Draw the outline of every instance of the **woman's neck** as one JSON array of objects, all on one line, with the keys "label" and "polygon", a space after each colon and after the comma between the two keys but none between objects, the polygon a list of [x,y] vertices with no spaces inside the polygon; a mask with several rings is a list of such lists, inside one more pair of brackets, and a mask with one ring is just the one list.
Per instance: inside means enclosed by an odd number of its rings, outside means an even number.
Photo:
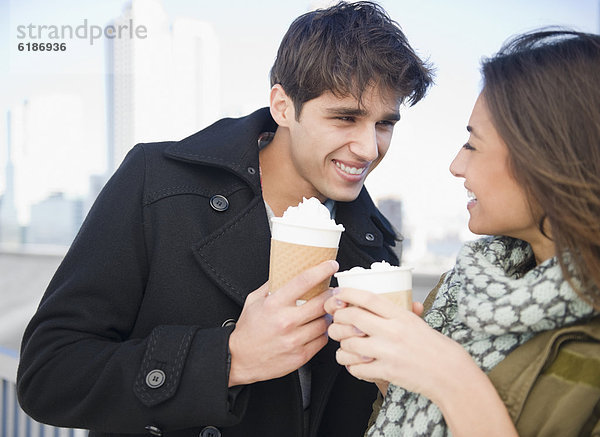
[{"label": "woman's neck", "polygon": [[543,236],[537,241],[527,241],[531,246],[536,261],[536,265],[540,264],[556,255],[556,249],[553,241]]}]

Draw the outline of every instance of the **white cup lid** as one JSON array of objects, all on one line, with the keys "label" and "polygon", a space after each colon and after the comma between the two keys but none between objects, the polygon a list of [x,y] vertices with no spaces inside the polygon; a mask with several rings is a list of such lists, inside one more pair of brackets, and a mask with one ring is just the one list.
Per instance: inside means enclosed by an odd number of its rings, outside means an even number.
[{"label": "white cup lid", "polygon": [[338,248],[340,237],[345,228],[340,224],[327,227],[316,227],[307,225],[284,222],[281,217],[272,217],[272,238],[279,241],[310,246],[334,248]]}]

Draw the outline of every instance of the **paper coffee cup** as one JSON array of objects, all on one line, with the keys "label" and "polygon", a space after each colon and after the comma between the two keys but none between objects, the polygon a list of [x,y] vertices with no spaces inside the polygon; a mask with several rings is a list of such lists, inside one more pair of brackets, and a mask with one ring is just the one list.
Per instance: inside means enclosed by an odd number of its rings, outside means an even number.
[{"label": "paper coffee cup", "polygon": [[340,287],[345,287],[366,290],[381,295],[408,310],[412,311],[412,267],[401,266],[403,267],[391,266],[391,268],[385,270],[373,269],[354,269],[342,272],[339,272],[334,275],[337,279]]},{"label": "paper coffee cup", "polygon": [[[279,216],[272,219],[272,231],[269,276],[269,292],[274,292],[290,280],[305,270],[327,260],[332,260],[336,258],[340,237],[344,229],[342,225],[336,225],[329,227],[313,227],[306,225],[287,223]],[[330,282],[330,277],[308,291],[297,303],[300,304],[328,289]]]}]

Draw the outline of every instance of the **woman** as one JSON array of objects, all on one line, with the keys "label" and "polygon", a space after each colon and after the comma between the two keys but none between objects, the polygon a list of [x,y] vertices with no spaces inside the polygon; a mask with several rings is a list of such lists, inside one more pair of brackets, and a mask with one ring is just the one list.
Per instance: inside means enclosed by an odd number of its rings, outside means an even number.
[{"label": "woman", "polygon": [[[600,430],[600,266],[600,36],[569,31],[547,30],[524,35],[511,40],[496,56],[483,62],[484,85],[468,124],[469,139],[449,167],[453,175],[464,179],[468,194],[469,228],[474,234],[490,235],[462,247],[455,267],[445,275],[427,301],[424,319],[363,290],[335,289],[325,308],[335,317],[328,334],[341,343],[336,359],[358,378],[378,382],[383,394],[390,381],[383,404],[367,436],[453,436],[589,435]],[[414,311],[421,314],[422,306],[415,304]]]}]

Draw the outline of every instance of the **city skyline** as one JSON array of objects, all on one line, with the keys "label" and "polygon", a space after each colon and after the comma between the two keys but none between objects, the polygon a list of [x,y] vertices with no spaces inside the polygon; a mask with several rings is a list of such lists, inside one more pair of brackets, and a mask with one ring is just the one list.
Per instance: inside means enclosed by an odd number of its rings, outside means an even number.
[{"label": "city skyline", "polygon": [[[189,18],[169,19],[159,0],[134,0],[107,26],[118,29],[134,27],[134,23],[142,23],[147,35],[143,38],[122,38],[108,39],[106,49],[107,105],[107,173],[113,173],[133,144],[161,139],[183,138],[210,124],[220,116],[220,77],[219,44],[211,23]],[[170,106],[178,110],[164,110]]]},{"label": "city skyline", "polygon": [[[467,0],[452,2],[434,0],[417,4],[401,1],[383,1],[379,2],[401,26],[420,55],[430,60],[436,68],[436,85],[425,99],[413,108],[404,108],[387,157],[366,183],[374,198],[401,198],[406,216],[404,233],[410,232],[413,240],[420,241],[419,246],[428,238],[442,239],[446,233],[455,233],[464,240],[470,236],[466,228],[466,196],[460,180],[450,177],[448,166],[454,154],[466,139],[465,126],[480,86],[479,61],[481,57],[492,55],[509,35],[547,25],[562,25],[597,33],[599,29],[600,3],[596,0],[561,1],[557,0],[520,2],[512,0],[492,5]],[[55,140],[47,146],[50,150],[42,163],[55,168],[59,175],[87,167],[95,174],[110,169],[106,151],[109,143],[107,114],[106,49],[111,40],[105,36],[90,42],[90,38],[68,40],[68,51],[45,53],[46,57],[16,51],[16,44],[21,41],[16,26],[32,24],[79,26],[83,23],[105,29],[127,10],[128,1],[116,0],[102,2],[59,0],[50,7],[47,3],[37,0],[23,2],[7,1],[0,3],[3,33],[0,96],[0,108],[3,112],[53,93],[75,96],[82,101],[76,126],[57,126]],[[251,4],[235,1],[225,4],[197,1],[163,0],[162,5],[171,24],[180,17],[211,23],[220,46],[221,112],[213,117],[243,115],[268,104],[268,73],[281,38],[292,20],[318,2],[282,4],[271,1],[258,1]],[[60,155],[60,135],[78,130],[84,131],[85,158],[53,159],[53,155]],[[54,182],[43,178],[44,169],[31,171],[29,180],[34,184],[49,187],[48,195],[57,190],[70,196],[82,183],[64,183],[64,190],[50,189]],[[4,192],[5,178],[6,122],[0,122],[0,193]],[[148,128],[146,141],[180,138],[153,138]]]}]

